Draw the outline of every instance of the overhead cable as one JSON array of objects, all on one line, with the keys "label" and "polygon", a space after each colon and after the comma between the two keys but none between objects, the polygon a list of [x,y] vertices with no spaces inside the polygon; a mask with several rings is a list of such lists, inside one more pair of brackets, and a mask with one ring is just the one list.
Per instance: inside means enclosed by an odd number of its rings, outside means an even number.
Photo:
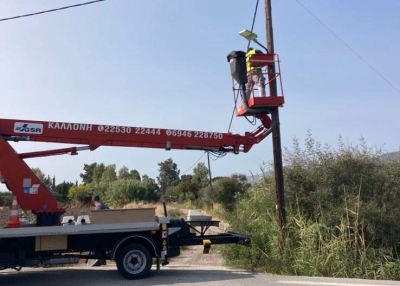
[{"label": "overhead cable", "polygon": [[384,76],[375,68],[364,58],[356,51],[346,42],[340,37],[331,29],[309,9],[303,4],[298,0],[294,0],[301,6],[313,17],[323,26],[335,37],[340,41],[352,52],[360,59],[371,69],[385,81],[393,88],[400,94],[400,90],[391,82]]},{"label": "overhead cable", "polygon": [[34,16],[47,13],[54,12],[71,8],[92,4],[99,2],[107,1],[105,0],[94,0],[96,1],[92,1],[78,4],[56,8],[48,10],[37,12],[27,14],[16,16],[5,18],[0,19],[0,23],[2,21],[14,20],[15,19],[26,17]]}]

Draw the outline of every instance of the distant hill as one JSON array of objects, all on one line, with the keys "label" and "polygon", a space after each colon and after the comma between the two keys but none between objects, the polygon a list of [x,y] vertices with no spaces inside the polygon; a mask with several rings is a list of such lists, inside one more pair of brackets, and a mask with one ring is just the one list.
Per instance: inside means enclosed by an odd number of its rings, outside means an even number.
[{"label": "distant hill", "polygon": [[[259,181],[263,176],[263,174],[254,174],[256,175],[247,176],[247,182],[251,184],[252,184]],[[264,174],[267,176],[273,175],[273,171],[269,171]]]},{"label": "distant hill", "polygon": [[380,158],[384,161],[392,159],[396,157],[400,158],[400,151],[395,151],[397,152],[392,152],[386,153],[381,155]]}]

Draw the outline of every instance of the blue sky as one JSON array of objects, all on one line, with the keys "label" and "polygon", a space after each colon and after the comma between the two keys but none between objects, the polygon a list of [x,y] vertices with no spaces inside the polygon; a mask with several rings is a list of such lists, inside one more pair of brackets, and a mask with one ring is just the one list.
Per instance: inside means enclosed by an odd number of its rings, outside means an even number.
[{"label": "blue sky", "polygon": [[[182,129],[221,132],[228,130],[234,102],[231,90],[231,78],[226,56],[231,50],[244,50],[248,43],[237,33],[243,29],[250,29],[256,1],[244,0],[195,1],[173,0],[166,1],[111,0],[91,5],[22,19],[0,22],[0,68],[1,118],[7,118]],[[399,150],[398,136],[400,93],[368,66],[359,56],[365,60],[384,77],[399,89],[400,40],[399,25],[400,0],[371,1],[344,1],[297,0],[274,1],[273,7],[275,50],[280,56],[286,104],[281,110],[282,146],[291,148],[294,136],[303,141],[309,128],[315,139],[336,148],[339,135],[347,142],[356,145],[363,136],[368,144],[389,152]],[[95,162],[128,167],[154,178],[158,175],[158,163],[172,157],[182,172],[191,173],[190,167],[203,155],[201,151],[170,151],[139,148],[102,147],[94,152],[82,152],[77,156],[60,156],[26,160],[31,167],[40,167],[45,174],[55,175],[57,180],[76,181],[83,169],[83,164]],[[248,153],[237,155],[230,154],[210,163],[213,176],[229,175],[233,173],[259,173],[259,165],[272,159],[272,140],[267,138]],[[24,1],[2,0],[0,4],[0,18],[34,12],[79,3],[70,1]],[[64,147],[66,145],[26,142],[13,144],[18,152],[32,151]],[[265,43],[264,7],[261,1],[254,29],[261,42]],[[231,130],[235,133],[243,133],[255,129],[243,118],[234,118]],[[334,36],[298,2],[305,6],[342,40]],[[205,156],[198,162],[207,162]]]}]

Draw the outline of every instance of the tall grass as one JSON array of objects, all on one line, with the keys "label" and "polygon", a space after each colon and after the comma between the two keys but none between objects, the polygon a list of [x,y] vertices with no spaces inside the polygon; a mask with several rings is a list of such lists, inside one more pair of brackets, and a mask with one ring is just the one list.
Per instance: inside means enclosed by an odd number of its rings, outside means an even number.
[{"label": "tall grass", "polygon": [[393,252],[391,248],[371,248],[366,241],[364,233],[365,227],[359,216],[361,203],[358,197],[350,199],[346,188],[342,190],[344,194],[343,207],[345,211],[338,224],[332,226],[322,211],[317,219],[312,219],[302,215],[300,208],[288,208],[287,223],[284,235],[278,227],[275,210],[274,188],[266,180],[262,180],[237,202],[235,214],[225,215],[225,219],[229,222],[231,228],[237,231],[249,234],[252,240],[252,248],[236,247],[222,247],[222,252],[228,265],[263,271],[276,274],[361,278],[395,280],[400,280],[400,261]]},{"label": "tall grass", "polygon": [[292,150],[284,150],[284,177],[287,218],[286,227],[282,233],[278,227],[275,210],[275,194],[273,178],[264,175],[261,181],[254,185],[250,190],[238,197],[232,213],[226,212],[224,217],[235,231],[249,234],[252,240],[253,246],[250,250],[242,247],[227,247],[221,248],[228,264],[279,274],[380,279],[400,280],[400,224],[398,223],[400,215],[400,157],[382,157],[382,152],[368,147],[362,138],[358,146],[345,145],[340,138],[337,150],[314,140],[309,132],[302,149],[298,140],[294,140]]}]

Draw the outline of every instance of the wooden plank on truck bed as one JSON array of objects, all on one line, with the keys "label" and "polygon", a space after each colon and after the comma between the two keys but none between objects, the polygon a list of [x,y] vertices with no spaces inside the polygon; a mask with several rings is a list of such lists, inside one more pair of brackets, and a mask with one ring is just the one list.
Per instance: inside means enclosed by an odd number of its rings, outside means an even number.
[{"label": "wooden plank on truck bed", "polygon": [[155,208],[136,208],[132,209],[119,209],[97,210],[92,210],[89,215],[91,223],[116,223],[139,222],[150,222],[155,220],[156,215]]}]

